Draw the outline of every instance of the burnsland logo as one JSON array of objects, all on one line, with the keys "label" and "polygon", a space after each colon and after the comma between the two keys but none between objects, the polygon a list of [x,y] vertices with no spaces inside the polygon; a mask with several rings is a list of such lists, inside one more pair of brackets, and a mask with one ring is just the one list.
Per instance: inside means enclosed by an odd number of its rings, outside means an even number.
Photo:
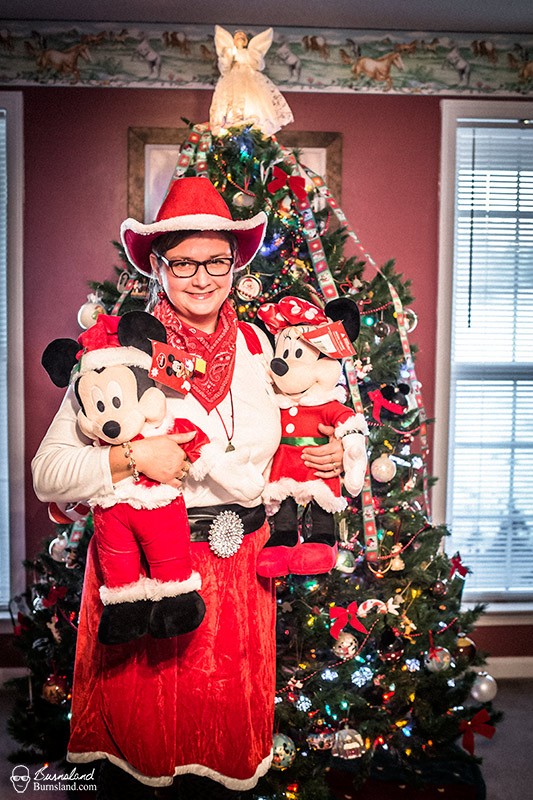
[{"label": "burnsland logo", "polygon": [[95,768],[86,773],[78,773],[75,766],[70,772],[47,772],[50,765],[46,764],[36,770],[32,780],[28,767],[24,765],[18,765],[13,768],[10,780],[16,792],[21,794],[26,791],[31,781],[33,784],[33,791],[96,791],[96,785],[94,781]]},{"label": "burnsland logo", "polygon": [[28,767],[24,765],[18,765],[13,768],[10,780],[11,780],[13,786],[18,793],[24,793],[29,785],[31,779]]}]

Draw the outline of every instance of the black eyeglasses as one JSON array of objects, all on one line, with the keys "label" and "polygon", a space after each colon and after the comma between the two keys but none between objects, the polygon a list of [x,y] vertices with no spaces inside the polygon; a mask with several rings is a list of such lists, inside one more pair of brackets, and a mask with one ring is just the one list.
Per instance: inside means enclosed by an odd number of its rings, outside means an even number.
[{"label": "black eyeglasses", "polygon": [[198,261],[191,259],[169,261],[165,256],[161,255],[157,258],[164,263],[171,271],[174,276],[178,278],[189,278],[194,276],[197,272],[200,266],[203,266],[208,274],[213,277],[222,277],[229,273],[234,263],[233,257],[222,257],[212,258],[205,261]]}]

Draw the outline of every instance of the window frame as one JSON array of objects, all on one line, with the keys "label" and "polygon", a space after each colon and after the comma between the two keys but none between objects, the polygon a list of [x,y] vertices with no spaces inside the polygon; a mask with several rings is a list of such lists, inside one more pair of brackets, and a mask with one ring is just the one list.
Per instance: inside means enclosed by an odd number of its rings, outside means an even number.
[{"label": "window frame", "polygon": [[[433,458],[433,471],[438,480],[432,492],[434,521],[438,524],[446,524],[448,462],[449,454],[449,425],[453,410],[450,406],[453,281],[456,153],[456,138],[457,120],[461,118],[490,119],[506,118],[521,119],[533,119],[533,103],[525,101],[499,101],[441,100],[441,112],[440,207],[439,219],[438,283],[435,396],[435,416]],[[505,614],[508,622],[517,621],[524,613],[533,612],[533,586],[530,597],[522,600],[497,598],[492,599],[481,591],[469,593],[464,605],[470,605],[480,601],[488,603],[488,611],[498,615]]]},{"label": "window frame", "polygon": [[[7,110],[7,169],[8,191],[7,228],[7,332],[9,345],[8,366],[8,456],[10,509],[9,516],[9,541],[10,563],[10,597],[25,589],[25,571],[22,563],[26,553],[25,531],[24,406],[23,331],[24,320],[23,311],[23,212],[24,178],[23,97],[22,92],[2,91],[0,95],[0,107]],[[0,632],[11,631],[9,611],[0,608]]]}]

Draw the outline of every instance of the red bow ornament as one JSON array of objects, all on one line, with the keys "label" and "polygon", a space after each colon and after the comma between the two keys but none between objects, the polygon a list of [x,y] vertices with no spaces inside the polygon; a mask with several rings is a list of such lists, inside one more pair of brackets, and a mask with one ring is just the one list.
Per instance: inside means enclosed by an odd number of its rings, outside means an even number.
[{"label": "red bow ornament", "polygon": [[63,586],[52,586],[49,592],[47,597],[43,599],[42,603],[44,607],[49,608],[53,606],[60,600],[64,599],[67,593],[67,587]]},{"label": "red bow ornament", "polygon": [[357,617],[358,605],[354,600],[346,609],[340,607],[334,606],[330,608],[329,614],[333,623],[330,628],[331,635],[337,640],[342,629],[349,623],[355,630],[367,634],[367,630]]},{"label": "red bow ornament", "polygon": [[274,178],[268,183],[267,188],[272,195],[287,185],[289,189],[301,202],[307,199],[307,193],[305,187],[305,179],[300,176],[294,176],[288,175],[285,171],[274,165],[273,172]]},{"label": "red bow ornament", "polygon": [[468,567],[463,565],[459,553],[456,553],[451,559],[451,567],[449,577],[452,578],[456,571],[463,579],[467,575],[469,571]]},{"label": "red bow ornament", "polygon": [[473,756],[474,754],[474,734],[476,733],[490,739],[494,736],[496,730],[494,726],[490,724],[490,715],[484,708],[477,712],[471,720],[461,720],[459,728],[461,733],[463,733],[462,746]]}]

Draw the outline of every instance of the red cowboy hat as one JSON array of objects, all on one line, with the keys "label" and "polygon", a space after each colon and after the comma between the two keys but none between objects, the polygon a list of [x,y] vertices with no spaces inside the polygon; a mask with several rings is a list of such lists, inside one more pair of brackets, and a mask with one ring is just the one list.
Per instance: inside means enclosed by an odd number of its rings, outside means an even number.
[{"label": "red cowboy hat", "polygon": [[210,181],[203,176],[175,179],[159,211],[155,223],[145,224],[131,218],[126,219],[121,226],[121,238],[129,261],[144,275],[151,276],[150,254],[153,240],[163,233],[177,231],[231,231],[236,237],[240,268],[244,267],[253,259],[262,243],[267,223],[267,217],[264,211],[247,220],[233,220],[227,204]]}]

